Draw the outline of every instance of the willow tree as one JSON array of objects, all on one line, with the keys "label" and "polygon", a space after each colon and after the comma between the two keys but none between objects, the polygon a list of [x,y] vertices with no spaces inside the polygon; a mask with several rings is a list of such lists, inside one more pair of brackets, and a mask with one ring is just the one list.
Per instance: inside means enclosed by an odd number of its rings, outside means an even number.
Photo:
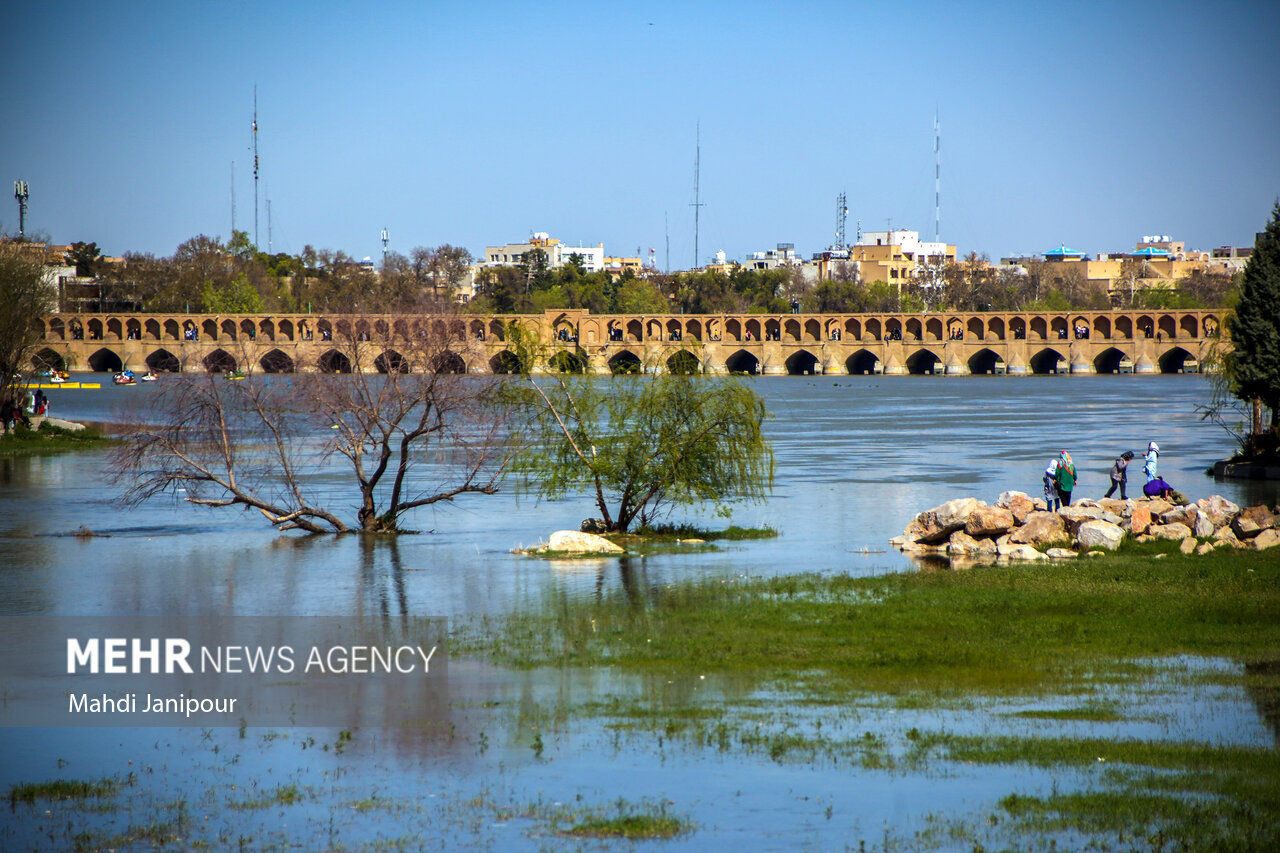
[{"label": "willow tree", "polygon": [[30,358],[40,340],[39,318],[52,308],[53,289],[46,282],[39,249],[16,241],[4,240],[0,242],[0,400],[14,398],[20,384],[33,367]]},{"label": "willow tree", "polygon": [[650,525],[676,507],[710,503],[726,517],[733,502],[763,500],[773,485],[774,456],[762,428],[768,416],[763,400],[740,379],[661,372],[647,377],[617,377],[533,372],[538,366],[555,364],[557,351],[534,342],[516,326],[507,334],[522,367],[524,382],[507,386],[504,399],[519,416],[516,430],[522,448],[511,465],[523,488],[547,500],[585,493],[591,497],[607,532],[625,532],[635,523]]}]

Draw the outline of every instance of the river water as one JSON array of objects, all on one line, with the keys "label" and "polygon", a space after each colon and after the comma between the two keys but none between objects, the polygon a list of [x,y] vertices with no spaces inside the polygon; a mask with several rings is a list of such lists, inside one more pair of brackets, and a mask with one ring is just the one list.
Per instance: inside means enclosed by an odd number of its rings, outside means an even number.
[{"label": "river water", "polygon": [[[341,625],[353,632],[424,619],[442,624],[542,606],[550,596],[590,596],[628,584],[655,586],[686,578],[818,571],[869,574],[916,569],[886,544],[918,512],[955,497],[972,496],[990,501],[1007,488],[1038,494],[1042,467],[1060,450],[1070,450],[1081,476],[1075,497],[1101,497],[1114,456],[1159,441],[1163,478],[1194,499],[1216,493],[1242,504],[1280,502],[1277,483],[1214,482],[1203,469],[1234,449],[1226,431],[1201,421],[1195,409],[1211,393],[1204,377],[1119,375],[1090,377],[764,377],[751,380],[774,416],[768,426],[777,460],[775,490],[766,504],[738,507],[734,524],[775,527],[780,536],[704,552],[655,555],[642,560],[550,563],[510,553],[594,513],[584,497],[543,504],[505,492],[420,511],[409,523],[424,534],[376,544],[358,537],[310,538],[277,533],[254,514],[157,501],[139,508],[121,508],[103,451],[0,461],[0,542],[8,558],[0,572],[0,621],[61,620],[125,634],[142,619],[159,617],[181,625]],[[653,687],[600,672],[508,672],[456,658],[433,685],[433,722],[450,727],[447,738],[408,726],[381,727],[383,696],[329,695],[335,719],[320,726],[0,727],[0,791],[18,782],[110,776],[132,780],[124,805],[91,815],[15,810],[0,820],[0,847],[62,849],[77,821],[102,838],[171,819],[175,797],[197,825],[183,830],[217,848],[250,839],[246,849],[358,849],[401,838],[439,848],[549,849],[564,845],[531,816],[562,808],[665,803],[699,828],[671,845],[682,848],[833,849],[911,837],[944,815],[986,808],[1013,789],[1033,793],[1065,782],[1045,771],[967,768],[938,773],[878,772],[825,763],[780,764],[765,756],[684,748],[652,738],[627,739],[595,723],[540,724],[547,737],[533,745],[527,720],[554,708]],[[1110,734],[1272,745],[1274,738],[1244,694],[1176,698],[1151,722]],[[145,386],[51,391],[54,416],[117,423],[156,389]],[[900,732],[913,726],[982,731],[990,714],[883,712],[869,722],[863,709],[854,725]],[[305,794],[296,804],[250,808],[239,801],[280,785],[297,785]],[[66,636],[12,638],[7,643],[61,646]],[[103,535],[89,538],[66,535],[83,526]],[[696,688],[731,693],[734,685],[711,683]],[[1142,481],[1139,458],[1130,477],[1136,493]],[[710,526],[721,522],[695,515],[679,517]]]}]

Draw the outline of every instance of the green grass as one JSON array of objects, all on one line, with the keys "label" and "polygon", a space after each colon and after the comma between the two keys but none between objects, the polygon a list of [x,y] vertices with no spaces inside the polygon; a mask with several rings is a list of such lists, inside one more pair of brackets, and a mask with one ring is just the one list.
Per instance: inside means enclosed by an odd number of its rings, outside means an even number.
[{"label": "green grass", "polygon": [[291,784],[289,785],[279,785],[273,790],[265,792],[262,796],[251,799],[233,801],[228,804],[232,809],[243,810],[252,810],[269,808],[279,805],[292,805],[302,801],[303,796],[297,785]]},{"label": "green grass", "polygon": [[54,426],[46,421],[41,424],[39,430],[31,430],[19,424],[13,432],[0,435],[0,456],[32,456],[45,455],[75,450],[96,448],[113,443],[113,439],[105,438],[98,430],[89,429],[74,431]]},{"label": "green grass", "polygon": [[71,780],[53,780],[37,783],[25,783],[12,786],[8,795],[12,806],[21,803],[29,804],[45,800],[81,800],[111,797],[120,790],[121,784],[117,779],[105,778],[97,781]]},{"label": "green grass", "polygon": [[1280,660],[1280,552],[1241,552],[1203,557],[1173,553],[1158,561],[1143,553],[1112,555],[1102,559],[971,570],[909,573],[870,578],[804,576],[690,581],[658,589],[639,603],[619,593],[599,601],[573,599],[550,602],[543,612],[517,615],[458,634],[455,649],[487,652],[498,661],[519,667],[553,665],[610,666],[629,671],[680,674],[734,673],[797,691],[806,697],[838,701],[853,694],[930,695],[939,698],[976,691],[987,695],[1053,691],[1066,694],[1087,679],[1132,674],[1134,661],[1188,654],[1224,657],[1262,665]]},{"label": "green grass", "polygon": [[609,818],[592,818],[577,823],[563,831],[564,835],[603,838],[652,839],[672,838],[687,831],[686,824],[675,817],[664,815],[629,815]]}]

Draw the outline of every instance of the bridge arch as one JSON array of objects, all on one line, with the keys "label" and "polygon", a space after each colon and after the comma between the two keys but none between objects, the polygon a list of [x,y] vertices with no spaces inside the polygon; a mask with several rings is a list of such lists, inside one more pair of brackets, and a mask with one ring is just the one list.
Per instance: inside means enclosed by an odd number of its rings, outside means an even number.
[{"label": "bridge arch", "polygon": [[866,349],[859,349],[847,358],[845,364],[848,373],[852,375],[868,375],[877,373],[880,363],[879,357]]},{"label": "bridge arch", "polygon": [[1127,316],[1121,316],[1116,318],[1115,323],[1115,334],[1117,338],[1126,339],[1130,340],[1134,339],[1134,325],[1131,318]]},{"label": "bridge arch", "polygon": [[1112,335],[1112,327],[1110,319],[1104,316],[1095,317],[1093,326],[1096,336],[1103,339],[1111,339]]},{"label": "bridge arch", "polygon": [[465,360],[458,354],[449,349],[434,355],[430,360],[430,367],[433,372],[439,374],[464,374],[468,371]]},{"label": "bridge arch", "polygon": [[1037,340],[1048,340],[1048,324],[1044,317],[1032,317],[1029,326],[1029,333],[1030,339]]},{"label": "bridge arch", "polygon": [[624,349],[611,357],[608,361],[608,366],[611,374],[618,375],[635,375],[643,372],[643,365],[641,359],[632,351]]},{"label": "bridge arch", "polygon": [[671,355],[666,361],[666,368],[670,373],[678,375],[695,375],[702,372],[700,363],[696,355],[684,349],[680,349]]},{"label": "bridge arch", "polygon": [[159,321],[154,318],[148,318],[143,325],[142,333],[139,337],[145,336],[146,340],[157,341],[161,341],[161,326]]},{"label": "bridge arch", "polygon": [[1133,365],[1129,356],[1116,347],[1109,347],[1097,355],[1093,361],[1095,372],[1099,374],[1113,374],[1123,372],[1124,362],[1128,361],[1128,372],[1132,372]]},{"label": "bridge arch", "polygon": [[862,336],[862,325],[860,321],[851,317],[844,323],[844,331],[850,339],[860,341]]},{"label": "bridge arch", "polygon": [[886,340],[901,340],[903,336],[903,326],[901,321],[897,318],[890,318],[884,321],[884,335]]},{"label": "bridge arch", "polygon": [[66,340],[66,326],[61,318],[55,317],[50,319],[46,328],[41,335],[44,340]]},{"label": "bridge arch", "polygon": [[1187,371],[1190,366],[1196,362],[1194,355],[1183,347],[1173,347],[1159,356],[1159,367],[1161,373],[1181,373]]},{"label": "bridge arch", "polygon": [[785,364],[788,375],[811,375],[821,372],[816,369],[819,363],[819,359],[807,350],[801,349],[793,353],[786,359]]},{"label": "bridge arch", "polygon": [[206,355],[202,362],[206,371],[215,373],[219,372],[236,371],[238,367],[236,359],[224,349],[218,348]]},{"label": "bridge arch", "polygon": [[1025,319],[1021,317],[1015,317],[1010,319],[1009,324],[1010,335],[1016,340],[1024,340],[1027,336],[1027,324]]},{"label": "bridge arch", "polygon": [[1057,373],[1060,367],[1066,367],[1067,361],[1062,353],[1051,347],[1046,347],[1033,355],[1028,363],[1033,374],[1050,374]]},{"label": "bridge arch", "polygon": [[31,358],[31,362],[34,368],[38,370],[48,368],[61,371],[66,369],[66,362],[62,355],[53,349],[46,347],[35,353]]},{"label": "bridge arch", "polygon": [[380,374],[406,374],[410,372],[410,362],[400,353],[393,349],[387,349],[375,359],[375,367]]},{"label": "bridge arch", "polygon": [[987,334],[991,337],[1001,341],[1005,340],[1006,328],[1005,321],[999,317],[992,317],[987,322]]},{"label": "bridge arch", "polygon": [[942,320],[937,317],[933,317],[926,320],[925,324],[926,338],[932,341],[939,342],[943,340],[944,333]]},{"label": "bridge arch", "polygon": [[783,324],[783,335],[785,340],[789,342],[800,342],[802,335],[800,322],[796,319],[792,318],[787,320]]},{"label": "bridge arch", "polygon": [[970,339],[983,340],[984,338],[985,325],[982,318],[976,316],[969,319],[967,325],[967,335]]},{"label": "bridge arch", "polygon": [[265,374],[272,374],[295,373],[295,363],[293,358],[278,348],[273,348],[262,356],[258,361],[258,365]]},{"label": "bridge arch", "polygon": [[[560,373],[583,374],[585,370],[586,362],[583,356],[576,351],[560,350],[551,357],[549,364],[553,371]],[[460,372],[458,371],[440,371],[444,372]]]},{"label": "bridge arch", "polygon": [[732,374],[740,374],[755,375],[760,372],[760,361],[755,355],[745,350],[739,349],[728,357],[725,364],[727,371]]},{"label": "bridge arch", "polygon": [[169,350],[162,348],[158,348],[146,357],[145,362],[148,369],[153,372],[165,372],[176,373],[181,372],[181,364],[179,359]]},{"label": "bridge arch", "polygon": [[816,319],[809,319],[804,322],[804,340],[812,342],[816,342],[821,340],[821,326],[820,321]]},{"label": "bridge arch", "polygon": [[726,340],[737,342],[742,342],[742,324],[736,319],[730,318],[725,321],[725,330],[724,335]]},{"label": "bridge arch", "polygon": [[352,372],[352,365],[350,359],[343,353],[335,349],[330,349],[323,353],[317,360],[317,367],[321,373],[337,373],[346,374]]},{"label": "bridge arch", "polygon": [[523,365],[520,357],[510,350],[503,349],[488,360],[491,373],[500,375],[515,374],[522,372]]},{"label": "bridge arch", "polygon": [[1179,322],[1179,327],[1183,337],[1192,338],[1197,337],[1199,325],[1195,316],[1191,315],[1184,315]]},{"label": "bridge arch", "polygon": [[123,370],[123,362],[120,356],[112,350],[104,347],[97,350],[89,356],[87,361],[90,368],[96,372],[107,372],[114,373]]},{"label": "bridge arch", "polygon": [[917,375],[932,374],[934,370],[942,361],[938,355],[926,348],[921,348],[910,355],[905,362],[905,366],[909,374]]},{"label": "bridge arch", "polygon": [[874,340],[881,340],[882,336],[881,332],[882,328],[880,321],[875,318],[869,318],[865,324],[865,329],[868,336]]},{"label": "bridge arch", "polygon": [[1177,327],[1174,317],[1166,314],[1159,317],[1158,322],[1158,331],[1167,339],[1172,339],[1176,338]]},{"label": "bridge arch", "polygon": [[1002,357],[990,348],[984,348],[970,357],[967,363],[969,372],[974,375],[1005,373],[1005,363]]},{"label": "bridge arch", "polygon": [[919,318],[909,318],[906,323],[906,339],[909,340],[919,341],[923,339],[923,324]]}]

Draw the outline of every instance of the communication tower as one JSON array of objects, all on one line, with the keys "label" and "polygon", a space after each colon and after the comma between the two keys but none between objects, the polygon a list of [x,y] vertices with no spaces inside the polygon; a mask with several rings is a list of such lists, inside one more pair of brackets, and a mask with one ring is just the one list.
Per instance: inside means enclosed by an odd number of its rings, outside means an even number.
[{"label": "communication tower", "polygon": [[26,181],[20,180],[14,182],[14,196],[18,203],[19,211],[19,230],[18,239],[22,241],[25,237],[25,217],[27,209],[27,202],[29,195],[29,189]]},{"label": "communication tower", "polygon": [[695,243],[694,260],[692,269],[697,269],[699,265],[699,242],[700,208],[705,205],[700,202],[700,120],[696,127],[696,139],[695,172],[694,179],[695,201],[692,205],[695,210]]},{"label": "communication tower", "polygon": [[842,191],[837,197],[837,201],[835,243],[835,248],[843,250],[846,246],[846,224],[848,211],[846,193]]},{"label": "communication tower", "polygon": [[383,263],[385,267],[387,261],[389,238],[389,234],[388,229],[384,227],[381,232]]}]

